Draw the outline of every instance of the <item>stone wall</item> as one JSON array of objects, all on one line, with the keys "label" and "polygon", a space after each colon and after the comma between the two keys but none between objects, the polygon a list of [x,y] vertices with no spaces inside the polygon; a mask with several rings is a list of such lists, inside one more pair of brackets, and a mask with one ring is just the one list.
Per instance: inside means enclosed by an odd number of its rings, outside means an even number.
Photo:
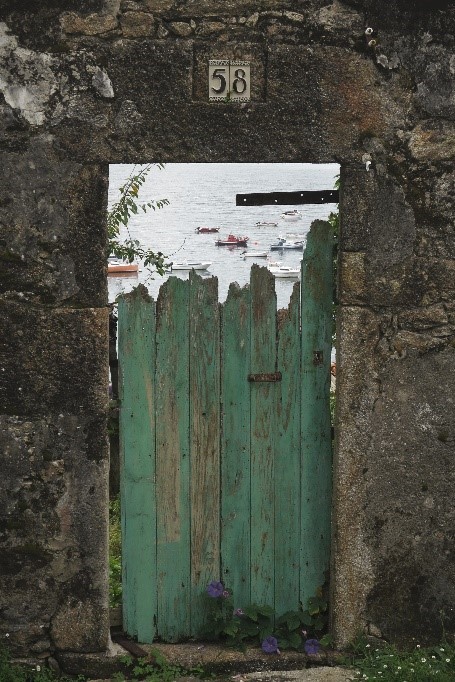
[{"label": "stone wall", "polygon": [[[365,0],[90,0],[86,2],[48,0],[38,5],[26,0],[3,0],[0,5],[0,140],[2,160],[0,191],[0,366],[0,440],[2,456],[0,630],[19,657],[108,650],[106,542],[107,514],[107,402],[108,320],[104,257],[108,162],[339,162],[342,168],[338,352],[338,400],[332,588],[332,626],[338,645],[346,644],[360,629],[398,641],[414,637],[436,639],[441,633],[441,613],[447,629],[454,629],[453,511],[455,394],[455,246],[453,220],[455,129],[455,9],[440,0],[414,2]],[[252,69],[252,100],[243,104],[207,102],[207,59],[248,59]]]}]

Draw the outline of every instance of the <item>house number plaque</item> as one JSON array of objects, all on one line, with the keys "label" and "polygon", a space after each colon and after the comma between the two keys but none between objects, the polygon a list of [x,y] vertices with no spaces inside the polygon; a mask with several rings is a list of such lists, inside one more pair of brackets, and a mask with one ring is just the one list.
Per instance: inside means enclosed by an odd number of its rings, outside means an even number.
[{"label": "house number plaque", "polygon": [[209,60],[208,78],[209,82],[209,101],[229,101],[240,102],[249,101],[251,96],[250,89],[250,63],[245,61],[235,60]]}]

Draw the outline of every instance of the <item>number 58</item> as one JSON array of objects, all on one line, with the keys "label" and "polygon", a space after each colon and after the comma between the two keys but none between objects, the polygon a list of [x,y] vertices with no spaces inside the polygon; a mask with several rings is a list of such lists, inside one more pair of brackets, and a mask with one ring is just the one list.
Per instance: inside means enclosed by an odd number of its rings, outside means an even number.
[{"label": "number 58", "polygon": [[222,60],[209,60],[209,100],[216,100],[245,101],[250,99],[250,65],[246,62]]}]

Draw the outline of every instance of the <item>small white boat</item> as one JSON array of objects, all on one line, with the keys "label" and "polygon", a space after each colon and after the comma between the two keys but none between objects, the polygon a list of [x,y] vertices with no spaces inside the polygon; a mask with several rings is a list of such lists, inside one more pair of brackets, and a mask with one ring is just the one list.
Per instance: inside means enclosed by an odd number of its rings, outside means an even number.
[{"label": "small white boat", "polygon": [[281,278],[291,278],[295,279],[300,277],[300,270],[297,268],[293,268],[285,266],[270,266],[269,264],[268,268],[271,273],[276,277]]},{"label": "small white boat", "polygon": [[286,221],[293,222],[302,219],[302,213],[296,209],[292,210],[286,211],[281,214],[281,218]]},{"label": "small white boat", "polygon": [[253,251],[245,251],[240,254],[244,258],[267,258],[267,252]]},{"label": "small white boat", "polygon": [[181,262],[170,263],[170,271],[177,270],[207,270],[213,262],[183,261]]},{"label": "small white boat", "polygon": [[286,235],[285,236],[279,235],[278,239],[285,239],[295,241],[306,241],[306,236],[305,234],[293,233],[286,233]]},{"label": "small white boat", "polygon": [[279,267],[282,265],[282,261],[274,261],[268,258],[267,261],[267,267]]},{"label": "small white boat", "polygon": [[274,226],[276,227],[279,224],[275,222],[259,221],[255,223],[256,228],[257,227],[261,227]]},{"label": "small white boat", "polygon": [[270,248],[272,250],[291,249],[298,250],[303,250],[305,243],[303,240],[289,240],[283,237],[278,237],[277,243],[271,245]]},{"label": "small white boat", "polygon": [[219,232],[220,228],[220,227],[199,226],[194,230],[198,233],[215,233]]}]

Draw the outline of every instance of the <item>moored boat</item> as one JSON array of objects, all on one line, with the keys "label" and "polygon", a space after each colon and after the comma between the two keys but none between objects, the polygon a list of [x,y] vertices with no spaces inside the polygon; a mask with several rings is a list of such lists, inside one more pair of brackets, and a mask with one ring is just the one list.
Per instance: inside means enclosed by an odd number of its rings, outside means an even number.
[{"label": "moored boat", "polygon": [[300,277],[300,270],[297,268],[293,268],[285,266],[275,266],[269,265],[268,268],[271,273],[276,277],[281,278],[293,278],[295,279]]},{"label": "moored boat", "polygon": [[242,258],[267,258],[267,252],[263,251],[264,252],[258,251],[246,251],[241,253]]},{"label": "moored boat", "polygon": [[184,261],[180,262],[170,263],[170,271],[177,270],[205,270],[209,268],[212,262],[188,261]]},{"label": "moored boat", "polygon": [[127,273],[138,273],[138,263],[129,263],[120,259],[113,257],[108,257],[108,274]]},{"label": "moored boat", "polygon": [[240,237],[236,236],[230,233],[226,239],[219,239],[214,243],[218,246],[246,246],[249,239],[249,237],[244,236]]},{"label": "moored boat", "polygon": [[289,240],[283,237],[279,237],[276,243],[271,245],[270,248],[272,250],[291,249],[298,250],[303,250],[305,243],[303,240]]},{"label": "moored boat", "polygon": [[275,226],[275,227],[279,224],[275,222],[259,221],[255,223],[255,226],[258,227]]},{"label": "moored boat", "polygon": [[283,236],[284,235],[279,235],[278,238],[281,239],[286,239],[292,241],[306,241],[306,236],[305,234],[297,233],[287,233]]},{"label": "moored boat", "polygon": [[286,211],[281,214],[281,218],[287,221],[293,222],[301,219],[302,217],[302,213],[296,209],[292,210]]},{"label": "moored boat", "polygon": [[198,226],[195,231],[198,233],[215,233],[219,232],[220,228],[221,227],[212,227]]}]

